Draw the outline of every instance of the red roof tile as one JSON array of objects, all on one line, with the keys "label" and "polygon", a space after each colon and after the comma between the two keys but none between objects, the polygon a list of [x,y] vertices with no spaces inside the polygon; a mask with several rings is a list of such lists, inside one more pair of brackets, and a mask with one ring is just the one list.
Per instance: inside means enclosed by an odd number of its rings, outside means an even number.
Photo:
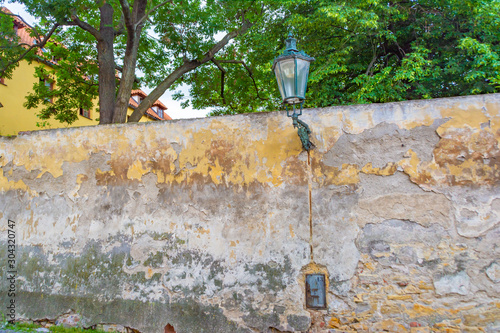
[{"label": "red roof tile", "polygon": [[14,16],[17,14],[13,14],[8,8],[4,7],[0,7],[0,11],[4,12],[4,13],[12,15],[12,19],[13,18],[15,23],[20,27],[28,27],[29,25],[25,22],[23,20],[20,16]]},{"label": "red roof tile", "polygon": [[[164,112],[168,108],[158,100],[153,103],[153,106],[159,106],[164,111],[163,114],[163,118],[160,117],[152,108],[148,108],[146,111],[146,115],[147,115],[152,118],[158,120],[172,120],[172,118]],[[129,106],[133,108],[134,109],[138,107],[138,103],[132,98],[132,96],[137,95],[141,96],[143,98],[147,96],[147,94],[141,90],[139,89],[135,89],[137,90],[132,90],[131,95],[131,97],[129,101]]]},{"label": "red roof tile", "polygon": [[136,90],[132,90],[131,93],[132,97],[134,95],[138,95],[144,98],[147,97],[147,94],[143,91],[140,89],[134,89]]},{"label": "red roof tile", "polygon": [[[20,38],[20,43],[28,44],[31,45],[35,42],[35,38],[31,36],[29,30],[31,27],[21,19],[17,16],[10,16],[14,19],[14,23],[17,27],[17,34]],[[15,15],[10,10],[5,7],[0,7],[0,10],[5,13]]]},{"label": "red roof tile", "polygon": [[[32,27],[21,19],[20,16],[12,16],[14,23],[17,27],[16,33],[19,37],[19,44],[26,44],[25,47],[30,46],[36,44],[36,39],[30,35]],[[10,10],[5,7],[0,7],[0,10],[4,12],[4,13],[16,15],[11,12]],[[43,51],[39,49],[35,51],[37,55],[42,55]]]},{"label": "red roof tile", "polygon": [[154,102],[153,105],[153,106],[157,106],[164,110],[168,109],[167,108],[161,101],[158,100]]},{"label": "red roof tile", "polygon": [[[160,101],[158,100],[154,102],[152,106],[158,106],[164,111],[163,114],[163,118],[158,115],[152,108],[150,108],[146,111],[146,115],[150,116],[152,118],[159,120],[173,120],[170,116],[165,113],[165,110],[168,108]],[[142,97],[143,98],[147,97],[146,93],[140,89],[136,89],[131,91],[131,97],[128,104],[134,109],[139,106],[138,105],[138,104],[132,97],[137,95]]]}]

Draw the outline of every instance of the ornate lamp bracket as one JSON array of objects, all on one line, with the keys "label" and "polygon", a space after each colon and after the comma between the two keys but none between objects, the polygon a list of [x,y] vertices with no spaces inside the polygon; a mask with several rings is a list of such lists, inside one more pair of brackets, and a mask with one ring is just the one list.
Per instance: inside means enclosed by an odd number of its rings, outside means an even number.
[{"label": "ornate lamp bracket", "polygon": [[302,113],[302,108],[304,101],[300,102],[300,108],[298,113],[294,103],[292,106],[293,114],[289,114],[291,110],[288,110],[288,106],[285,102],[285,107],[287,112],[287,116],[292,118],[294,128],[297,128],[298,135],[301,141],[303,148],[307,151],[311,150],[315,146],[311,142],[309,138],[311,131],[308,125],[303,121],[298,118]]}]

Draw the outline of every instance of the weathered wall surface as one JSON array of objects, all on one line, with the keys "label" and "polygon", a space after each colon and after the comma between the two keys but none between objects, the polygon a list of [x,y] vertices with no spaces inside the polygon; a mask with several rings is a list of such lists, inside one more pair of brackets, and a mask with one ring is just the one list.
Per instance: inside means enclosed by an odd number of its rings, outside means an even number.
[{"label": "weathered wall surface", "polygon": [[[290,120],[281,112],[156,123],[43,131],[17,137],[0,139],[0,230],[6,235],[7,219],[16,220],[18,271],[17,315],[29,318],[55,318],[71,309],[81,317],[82,325],[116,323],[149,333],[163,332],[168,322],[178,332],[254,332],[419,331],[498,331],[500,327],[500,94],[433,100],[306,110],[301,118],[310,125],[315,148],[310,155],[311,166]],[[315,311],[305,309],[304,274],[308,272],[328,272],[328,309]],[[309,186],[312,192],[312,234],[309,225]],[[1,237],[0,258],[6,258],[6,237]],[[4,292],[9,286],[3,278],[0,285]]]}]

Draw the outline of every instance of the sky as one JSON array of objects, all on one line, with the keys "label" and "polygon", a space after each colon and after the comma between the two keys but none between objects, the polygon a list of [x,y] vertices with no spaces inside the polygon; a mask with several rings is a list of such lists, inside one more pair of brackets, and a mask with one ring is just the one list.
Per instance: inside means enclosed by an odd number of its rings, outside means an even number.
[{"label": "sky", "polygon": [[[173,100],[171,96],[176,92],[174,91],[166,91],[159,99],[162,103],[166,105],[168,109],[167,109],[166,113],[174,119],[191,118],[196,118],[205,117],[208,112],[210,112],[210,109],[196,110],[191,107],[188,107],[184,109],[180,105],[182,101],[177,101]],[[22,4],[16,3],[4,3],[3,5],[16,14],[20,15],[29,25],[34,25],[36,21],[30,14],[26,12],[25,8]],[[189,86],[185,85],[182,85],[179,90],[182,91],[185,96],[185,98],[189,98]],[[146,87],[141,88],[147,93],[149,93],[153,90]]]}]

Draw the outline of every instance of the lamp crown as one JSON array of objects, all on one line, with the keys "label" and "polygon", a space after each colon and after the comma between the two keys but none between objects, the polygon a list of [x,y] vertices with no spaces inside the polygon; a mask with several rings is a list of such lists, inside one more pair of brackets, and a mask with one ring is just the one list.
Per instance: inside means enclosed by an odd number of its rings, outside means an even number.
[{"label": "lamp crown", "polygon": [[297,48],[296,44],[297,40],[294,38],[292,33],[290,32],[287,39],[286,38],[285,44],[286,42],[286,47],[285,51],[298,51]]}]

